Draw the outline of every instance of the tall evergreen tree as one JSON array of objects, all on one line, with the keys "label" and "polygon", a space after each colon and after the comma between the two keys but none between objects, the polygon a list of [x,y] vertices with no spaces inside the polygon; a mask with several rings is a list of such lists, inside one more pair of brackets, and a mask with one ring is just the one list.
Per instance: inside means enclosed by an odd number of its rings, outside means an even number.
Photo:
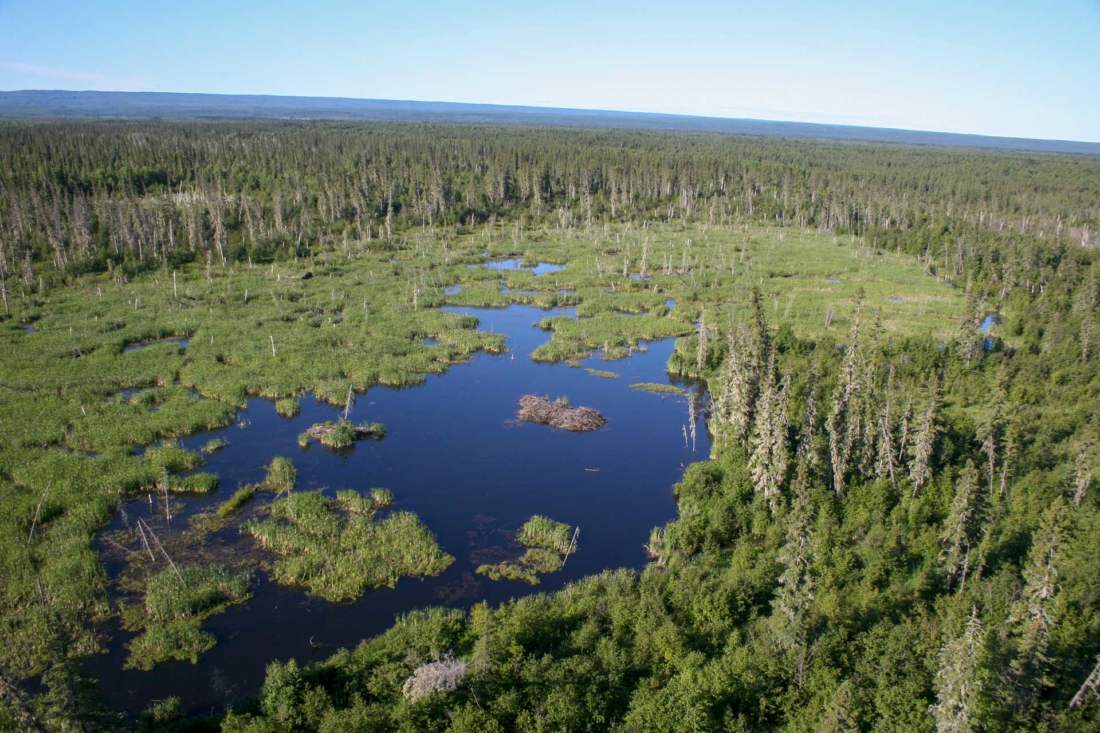
[{"label": "tall evergreen tree", "polygon": [[1058,592],[1058,565],[1065,538],[1065,511],[1062,499],[1057,499],[1044,513],[1034,537],[1023,572],[1024,586],[1020,596],[1011,609],[1008,621],[1008,644],[1011,656],[1007,672],[1009,696],[1016,709],[1022,710],[1030,706],[1051,683],[1050,672],[1051,659],[1050,654],[1051,637],[1056,621],[1056,596]]},{"label": "tall evergreen tree", "polygon": [[935,680],[936,701],[930,708],[938,733],[970,733],[976,730],[976,708],[981,691],[978,673],[982,658],[982,640],[983,630],[977,608],[973,608],[962,634],[944,644],[940,652],[939,667]]},{"label": "tall evergreen tree", "polygon": [[978,473],[972,463],[968,462],[957,480],[952,504],[941,533],[941,560],[949,587],[955,585],[961,588],[965,583],[969,569],[971,548],[980,535],[981,525],[981,494]]},{"label": "tall evergreen tree", "polygon": [[910,477],[912,484],[914,496],[918,495],[932,476],[932,462],[936,441],[940,430],[938,419],[939,402],[938,385],[933,385],[929,390],[929,394],[925,408],[913,437],[912,445],[910,447]]}]

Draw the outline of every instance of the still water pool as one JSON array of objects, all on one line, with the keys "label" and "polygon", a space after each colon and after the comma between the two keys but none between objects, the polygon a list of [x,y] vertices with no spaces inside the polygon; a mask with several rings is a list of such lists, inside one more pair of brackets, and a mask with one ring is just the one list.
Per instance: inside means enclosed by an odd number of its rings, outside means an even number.
[{"label": "still water pool", "polygon": [[[393,589],[369,591],[355,603],[333,604],[275,584],[259,571],[253,599],[207,621],[203,626],[217,637],[218,645],[195,664],[170,663],[146,672],[122,669],[131,634],[114,625],[104,629],[111,637],[107,653],[91,658],[86,665],[108,702],[120,710],[137,713],[151,701],[177,694],[188,712],[221,711],[227,704],[257,693],[267,664],[274,659],[311,662],[387,629],[398,614],[430,605],[466,607],[482,599],[494,604],[527,593],[556,590],[570,581],[608,568],[642,568],[650,529],[675,517],[672,489],[687,464],[710,454],[700,389],[687,384],[685,396],[652,394],[629,389],[633,382],[670,382],[664,369],[675,340],[652,342],[625,360],[605,361],[595,355],[580,365],[619,372],[619,379],[601,379],[571,365],[535,363],[528,355],[550,336],[533,325],[545,316],[574,315],[571,309],[544,310],[516,305],[502,309],[448,308],[480,318],[480,328],[505,335],[509,352],[502,355],[479,354],[418,386],[403,389],[373,388],[356,399],[349,416],[353,422],[384,422],[385,439],[361,442],[339,454],[315,444],[302,450],[296,436],[315,422],[335,419],[342,410],[306,397],[293,420],[278,416],[271,401],[252,398],[233,427],[185,438],[182,445],[195,451],[212,438],[224,438],[229,446],[208,457],[201,470],[218,474],[221,485],[211,496],[182,499],[172,519],[172,527],[185,527],[188,516],[222,502],[241,484],[260,481],[272,457],[288,456],[298,469],[298,490],[386,487],[394,493],[394,508],[416,512],[456,561],[438,578],[404,579]],[[536,512],[581,528],[579,547],[562,571],[545,576],[536,588],[517,581],[494,582],[473,572],[480,563],[496,560],[509,546],[512,532]],[[606,428],[577,435],[513,421],[517,399],[525,393],[567,397],[575,405],[593,406],[609,419]],[[141,517],[167,533],[162,503],[133,500],[124,509],[130,523]],[[232,528],[211,539],[252,553],[251,541]],[[697,444],[687,444],[688,398],[698,405]],[[118,561],[107,561],[108,571],[117,575]],[[123,527],[121,514],[111,529]]]}]

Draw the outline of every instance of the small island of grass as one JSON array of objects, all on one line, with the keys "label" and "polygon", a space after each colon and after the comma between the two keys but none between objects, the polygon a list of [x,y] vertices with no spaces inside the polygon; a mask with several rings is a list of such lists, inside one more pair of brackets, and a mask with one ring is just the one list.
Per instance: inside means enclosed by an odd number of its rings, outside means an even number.
[{"label": "small island of grass", "polygon": [[230,607],[244,602],[250,597],[251,574],[247,571],[234,572],[219,566],[170,566],[152,575],[146,580],[143,603],[123,609],[123,622],[126,629],[143,631],[130,644],[126,668],[148,670],[161,663],[174,660],[196,662],[199,656],[215,646],[215,637],[202,629],[201,624],[205,619]]},{"label": "small island of grass", "polygon": [[392,502],[392,493],[382,489],[374,489],[366,497],[352,490],[338,492],[333,499],[318,491],[295,493],[272,503],[268,520],[247,522],[242,529],[263,549],[277,555],[271,574],[277,583],[305,587],[310,594],[335,602],[354,600],[371,588],[394,587],[401,577],[437,576],[455,560],[440,548],[434,536],[415,514],[397,511],[376,522],[376,514]]},{"label": "small island of grass", "polygon": [[532,585],[538,585],[540,575],[560,570],[569,555],[575,552],[579,530],[541,515],[534,515],[522,526],[516,536],[517,543],[527,548],[520,558],[492,564],[483,564],[475,571],[494,580],[521,580]]}]

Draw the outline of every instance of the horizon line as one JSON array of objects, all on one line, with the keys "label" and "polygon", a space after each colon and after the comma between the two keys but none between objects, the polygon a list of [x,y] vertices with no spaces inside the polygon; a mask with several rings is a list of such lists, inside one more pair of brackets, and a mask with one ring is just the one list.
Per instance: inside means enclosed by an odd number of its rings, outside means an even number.
[{"label": "horizon line", "polygon": [[[297,94],[206,92],[179,91],[46,88],[24,88],[20,89],[0,89],[0,94],[45,93],[60,93],[106,95],[150,95],[197,96],[221,98],[244,97],[294,100],[299,99],[357,102],[373,102],[491,108],[526,110],[541,112],[591,113],[609,115],[629,115],[670,118],[734,122],[777,123],[788,125],[802,125],[823,128],[845,128],[907,133],[917,133],[978,138],[993,140],[1100,145],[1100,140],[1048,137],[1033,137],[952,130],[889,126],[866,123],[832,122],[774,117],[728,116],[679,112],[589,107],[576,107],[519,103],[372,97]],[[311,119],[327,119],[322,116]]]}]

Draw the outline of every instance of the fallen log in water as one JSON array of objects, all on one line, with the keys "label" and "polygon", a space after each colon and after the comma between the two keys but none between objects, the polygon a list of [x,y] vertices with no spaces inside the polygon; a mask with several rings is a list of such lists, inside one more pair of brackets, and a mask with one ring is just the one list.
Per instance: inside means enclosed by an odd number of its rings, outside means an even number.
[{"label": "fallen log in water", "polygon": [[563,397],[553,400],[541,396],[525,395],[518,400],[517,420],[546,425],[560,429],[577,432],[592,431],[604,426],[607,421],[600,413],[590,407],[571,407]]}]

